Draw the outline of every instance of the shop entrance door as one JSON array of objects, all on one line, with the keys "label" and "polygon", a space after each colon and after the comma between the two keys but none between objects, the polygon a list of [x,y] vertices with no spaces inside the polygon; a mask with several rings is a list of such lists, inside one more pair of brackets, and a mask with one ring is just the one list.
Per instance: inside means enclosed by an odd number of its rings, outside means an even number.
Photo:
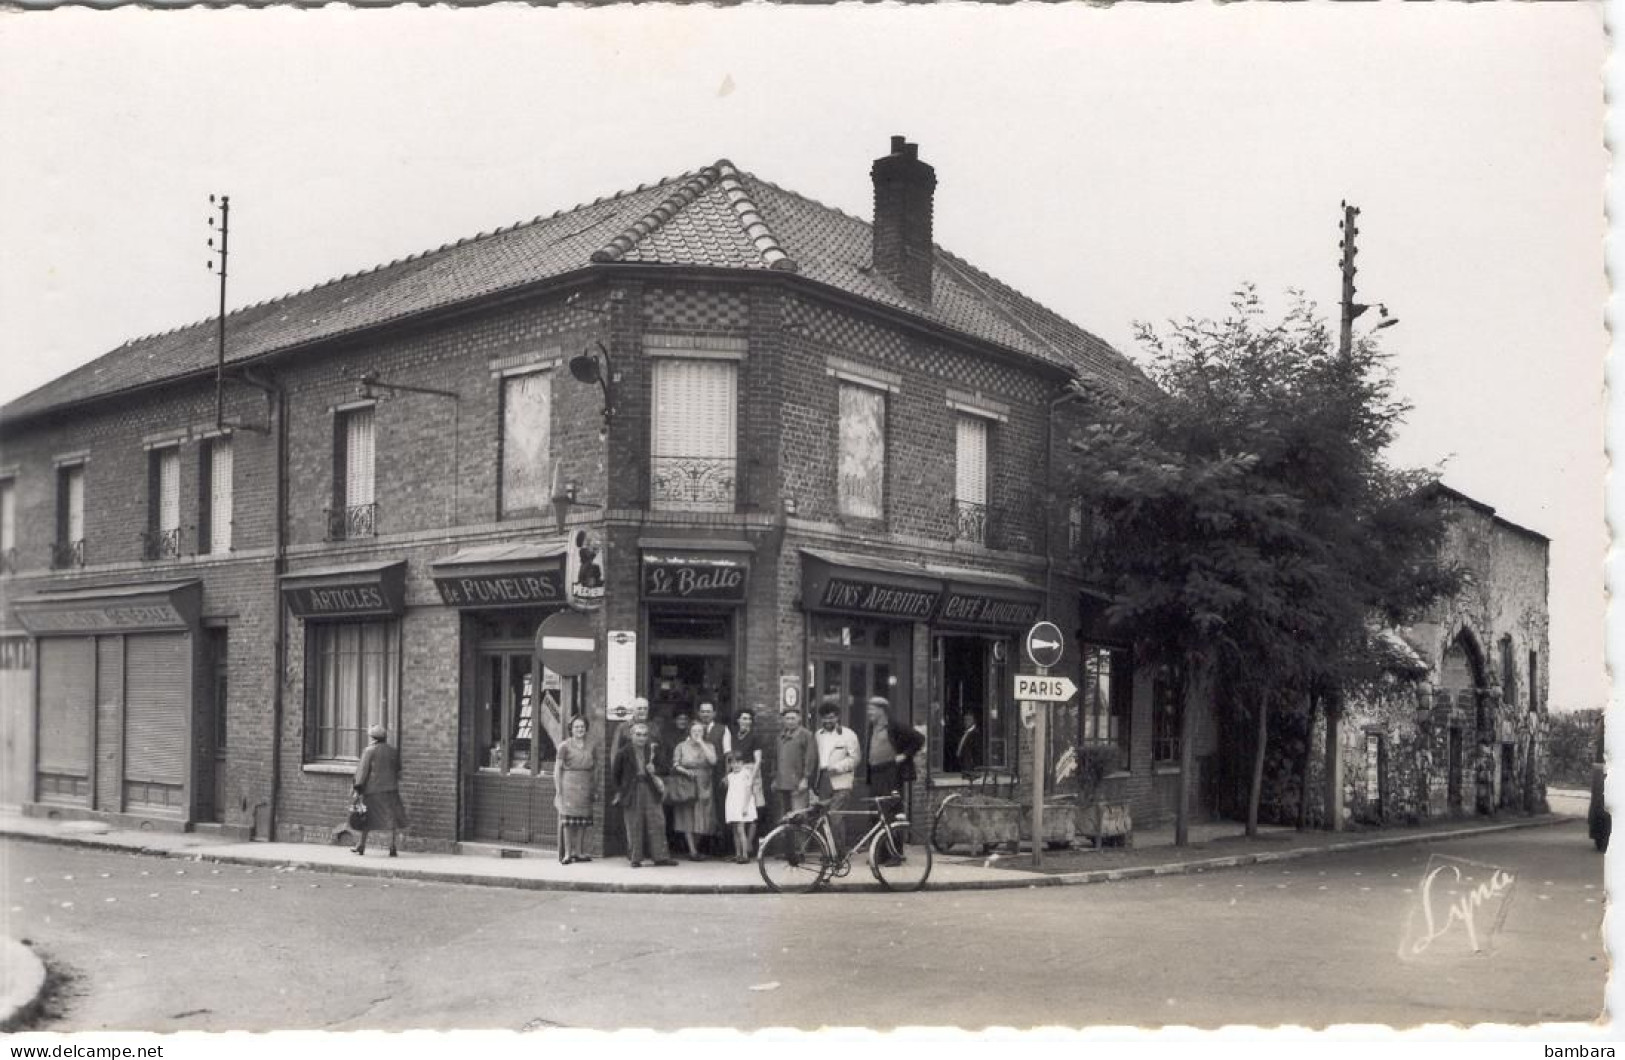
[{"label": "shop entrance door", "polygon": [[[890,660],[854,659],[823,659],[816,663],[818,677],[817,698],[832,694],[838,697],[842,707],[842,724],[862,736],[867,728],[866,704],[870,696],[881,695],[893,701],[895,718],[897,709],[893,667]],[[818,726],[816,703],[812,709],[811,726]]]},{"label": "shop entrance door", "polygon": [[463,837],[475,841],[547,845],[555,842],[556,828],[551,772],[564,721],[575,708],[578,679],[565,679],[535,664],[532,639],[540,616],[519,618],[470,620],[475,638],[470,671],[465,679],[465,702],[471,738],[466,759]]}]

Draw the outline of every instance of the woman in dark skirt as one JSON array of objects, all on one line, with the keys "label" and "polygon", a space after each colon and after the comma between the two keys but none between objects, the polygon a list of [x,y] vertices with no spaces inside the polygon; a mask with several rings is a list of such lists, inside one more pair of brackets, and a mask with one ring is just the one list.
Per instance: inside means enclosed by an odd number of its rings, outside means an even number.
[{"label": "woman in dark skirt", "polygon": [[592,860],[584,852],[587,831],[593,823],[593,795],[596,788],[599,763],[598,748],[587,742],[588,724],[586,718],[578,715],[570,720],[568,728],[569,738],[558,748],[554,775],[556,795],[555,806],[559,816],[562,838],[559,854],[562,864]]},{"label": "woman in dark skirt", "polygon": [[359,841],[351,850],[358,855],[364,854],[369,831],[388,829],[390,833],[388,856],[397,857],[397,832],[407,828],[409,823],[407,813],[399,794],[400,759],[397,750],[387,742],[387,731],[380,725],[375,725],[368,731],[372,742],[362,754],[356,770],[353,787],[356,794],[360,795],[367,808],[367,828],[362,830]]}]

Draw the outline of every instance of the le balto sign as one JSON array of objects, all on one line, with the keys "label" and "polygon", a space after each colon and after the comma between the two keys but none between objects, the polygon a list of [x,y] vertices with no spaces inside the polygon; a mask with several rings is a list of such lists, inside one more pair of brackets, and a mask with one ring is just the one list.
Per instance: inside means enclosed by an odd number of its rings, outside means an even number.
[{"label": "le balto sign", "polygon": [[646,599],[721,602],[742,602],[746,596],[746,580],[747,568],[744,563],[732,559],[648,554],[643,557],[643,594]]}]

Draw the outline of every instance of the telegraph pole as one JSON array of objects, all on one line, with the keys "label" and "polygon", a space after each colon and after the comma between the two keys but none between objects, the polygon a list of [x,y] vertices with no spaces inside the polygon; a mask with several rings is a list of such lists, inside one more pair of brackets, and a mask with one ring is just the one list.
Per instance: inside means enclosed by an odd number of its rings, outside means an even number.
[{"label": "telegraph pole", "polygon": [[225,331],[229,226],[229,196],[216,196],[211,193],[209,197],[211,204],[217,204],[219,213],[218,223],[212,215],[208,220],[208,225],[219,232],[219,244],[216,248],[214,236],[209,238],[208,245],[218,257],[218,265],[211,259],[206,266],[218,274],[219,286],[219,306],[217,324],[216,418],[216,429],[223,429],[223,389],[226,339]]},{"label": "telegraph pole", "polygon": [[1342,232],[1341,284],[1339,352],[1345,363],[1352,359],[1352,332],[1354,320],[1368,307],[1355,304],[1355,276],[1357,271],[1354,260],[1356,255],[1357,219],[1360,213],[1359,208],[1344,201],[1342,205],[1343,215],[1340,225]]}]

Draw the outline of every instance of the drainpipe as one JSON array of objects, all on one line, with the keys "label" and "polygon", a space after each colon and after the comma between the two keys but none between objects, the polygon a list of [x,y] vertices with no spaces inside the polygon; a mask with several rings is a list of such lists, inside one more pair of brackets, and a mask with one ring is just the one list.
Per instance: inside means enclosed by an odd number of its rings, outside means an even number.
[{"label": "drainpipe", "polygon": [[284,708],[283,682],[286,663],[285,623],[280,594],[280,579],[286,568],[286,536],[285,531],[288,490],[288,429],[287,390],[279,383],[260,378],[250,369],[244,369],[239,376],[243,381],[265,393],[274,410],[271,418],[275,425],[275,470],[276,480],[273,531],[273,576],[271,580],[272,613],[275,617],[273,625],[273,673],[271,729],[270,796],[267,811],[266,841],[275,841],[277,812],[280,804],[281,732]]}]

